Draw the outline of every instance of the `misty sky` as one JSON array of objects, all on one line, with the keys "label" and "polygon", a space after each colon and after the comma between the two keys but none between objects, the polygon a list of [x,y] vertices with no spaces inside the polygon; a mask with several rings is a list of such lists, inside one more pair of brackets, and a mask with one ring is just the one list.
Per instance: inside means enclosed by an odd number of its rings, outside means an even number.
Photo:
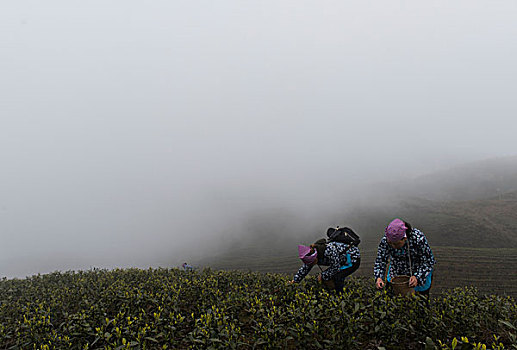
[{"label": "misty sky", "polygon": [[468,161],[516,154],[517,2],[513,1],[211,1],[19,1],[0,2],[0,276],[23,276],[35,273],[92,267],[166,266],[217,246],[220,234],[245,234],[246,219],[262,211],[281,210],[315,220],[326,212],[329,195],[346,192],[357,185],[418,175]]}]

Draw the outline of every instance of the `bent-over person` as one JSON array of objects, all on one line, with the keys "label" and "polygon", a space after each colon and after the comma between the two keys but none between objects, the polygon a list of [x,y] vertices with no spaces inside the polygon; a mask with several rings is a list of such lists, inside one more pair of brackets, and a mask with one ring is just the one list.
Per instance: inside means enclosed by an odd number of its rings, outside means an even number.
[{"label": "bent-over person", "polygon": [[332,242],[326,243],[326,239],[321,239],[310,246],[298,245],[299,258],[304,263],[295,275],[291,283],[300,283],[315,265],[328,266],[326,270],[322,271],[318,276],[318,280],[323,283],[332,281],[337,292],[343,292],[344,282],[345,278],[350,275],[358,269],[360,265],[360,252],[358,247],[338,242]]}]

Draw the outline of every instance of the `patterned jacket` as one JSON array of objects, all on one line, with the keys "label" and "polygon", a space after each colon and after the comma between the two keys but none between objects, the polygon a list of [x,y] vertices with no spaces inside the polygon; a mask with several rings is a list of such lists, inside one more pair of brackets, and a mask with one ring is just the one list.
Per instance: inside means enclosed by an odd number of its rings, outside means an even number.
[{"label": "patterned jacket", "polygon": [[436,262],[425,236],[420,230],[413,228],[411,233],[408,237],[408,239],[401,249],[395,249],[389,245],[385,236],[381,240],[379,244],[377,256],[374,266],[374,274],[375,278],[385,279],[385,272],[389,260],[389,276],[410,275],[408,251],[408,242],[411,260],[412,273],[418,280],[418,285],[423,285],[428,275],[433,269],[433,267]]},{"label": "patterned jacket", "polygon": [[[334,275],[338,273],[342,267],[356,263],[360,258],[360,253],[358,247],[348,245],[344,243],[335,242],[331,242],[326,244],[326,248],[322,258],[318,256],[318,265],[329,266],[321,275],[323,280],[328,280],[332,279]],[[314,265],[311,266],[304,264],[294,276],[294,281],[297,283],[301,282],[310,271]]]}]

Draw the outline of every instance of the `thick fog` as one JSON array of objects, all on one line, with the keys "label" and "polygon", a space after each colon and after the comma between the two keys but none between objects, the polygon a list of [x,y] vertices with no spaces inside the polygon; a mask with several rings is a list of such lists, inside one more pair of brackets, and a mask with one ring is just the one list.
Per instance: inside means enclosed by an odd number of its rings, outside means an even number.
[{"label": "thick fog", "polygon": [[58,270],[125,267],[169,266],[218,249],[225,241],[252,234],[250,222],[277,215],[305,222],[323,222],[346,208],[348,195],[375,183],[414,177],[465,162],[516,154],[517,8],[516,1],[439,1],[427,2],[339,1],[21,1],[0,3],[0,276],[15,277]]}]

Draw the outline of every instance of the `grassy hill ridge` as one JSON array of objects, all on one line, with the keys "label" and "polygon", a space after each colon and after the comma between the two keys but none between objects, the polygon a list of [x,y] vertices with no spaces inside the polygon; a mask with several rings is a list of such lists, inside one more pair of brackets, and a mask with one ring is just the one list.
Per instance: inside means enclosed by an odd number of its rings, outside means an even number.
[{"label": "grassy hill ridge", "polygon": [[427,174],[399,182],[378,184],[375,189],[381,192],[398,193],[406,197],[417,197],[440,201],[472,200],[489,198],[505,193],[517,191],[517,156],[493,158],[484,160],[461,164],[451,168]]}]

